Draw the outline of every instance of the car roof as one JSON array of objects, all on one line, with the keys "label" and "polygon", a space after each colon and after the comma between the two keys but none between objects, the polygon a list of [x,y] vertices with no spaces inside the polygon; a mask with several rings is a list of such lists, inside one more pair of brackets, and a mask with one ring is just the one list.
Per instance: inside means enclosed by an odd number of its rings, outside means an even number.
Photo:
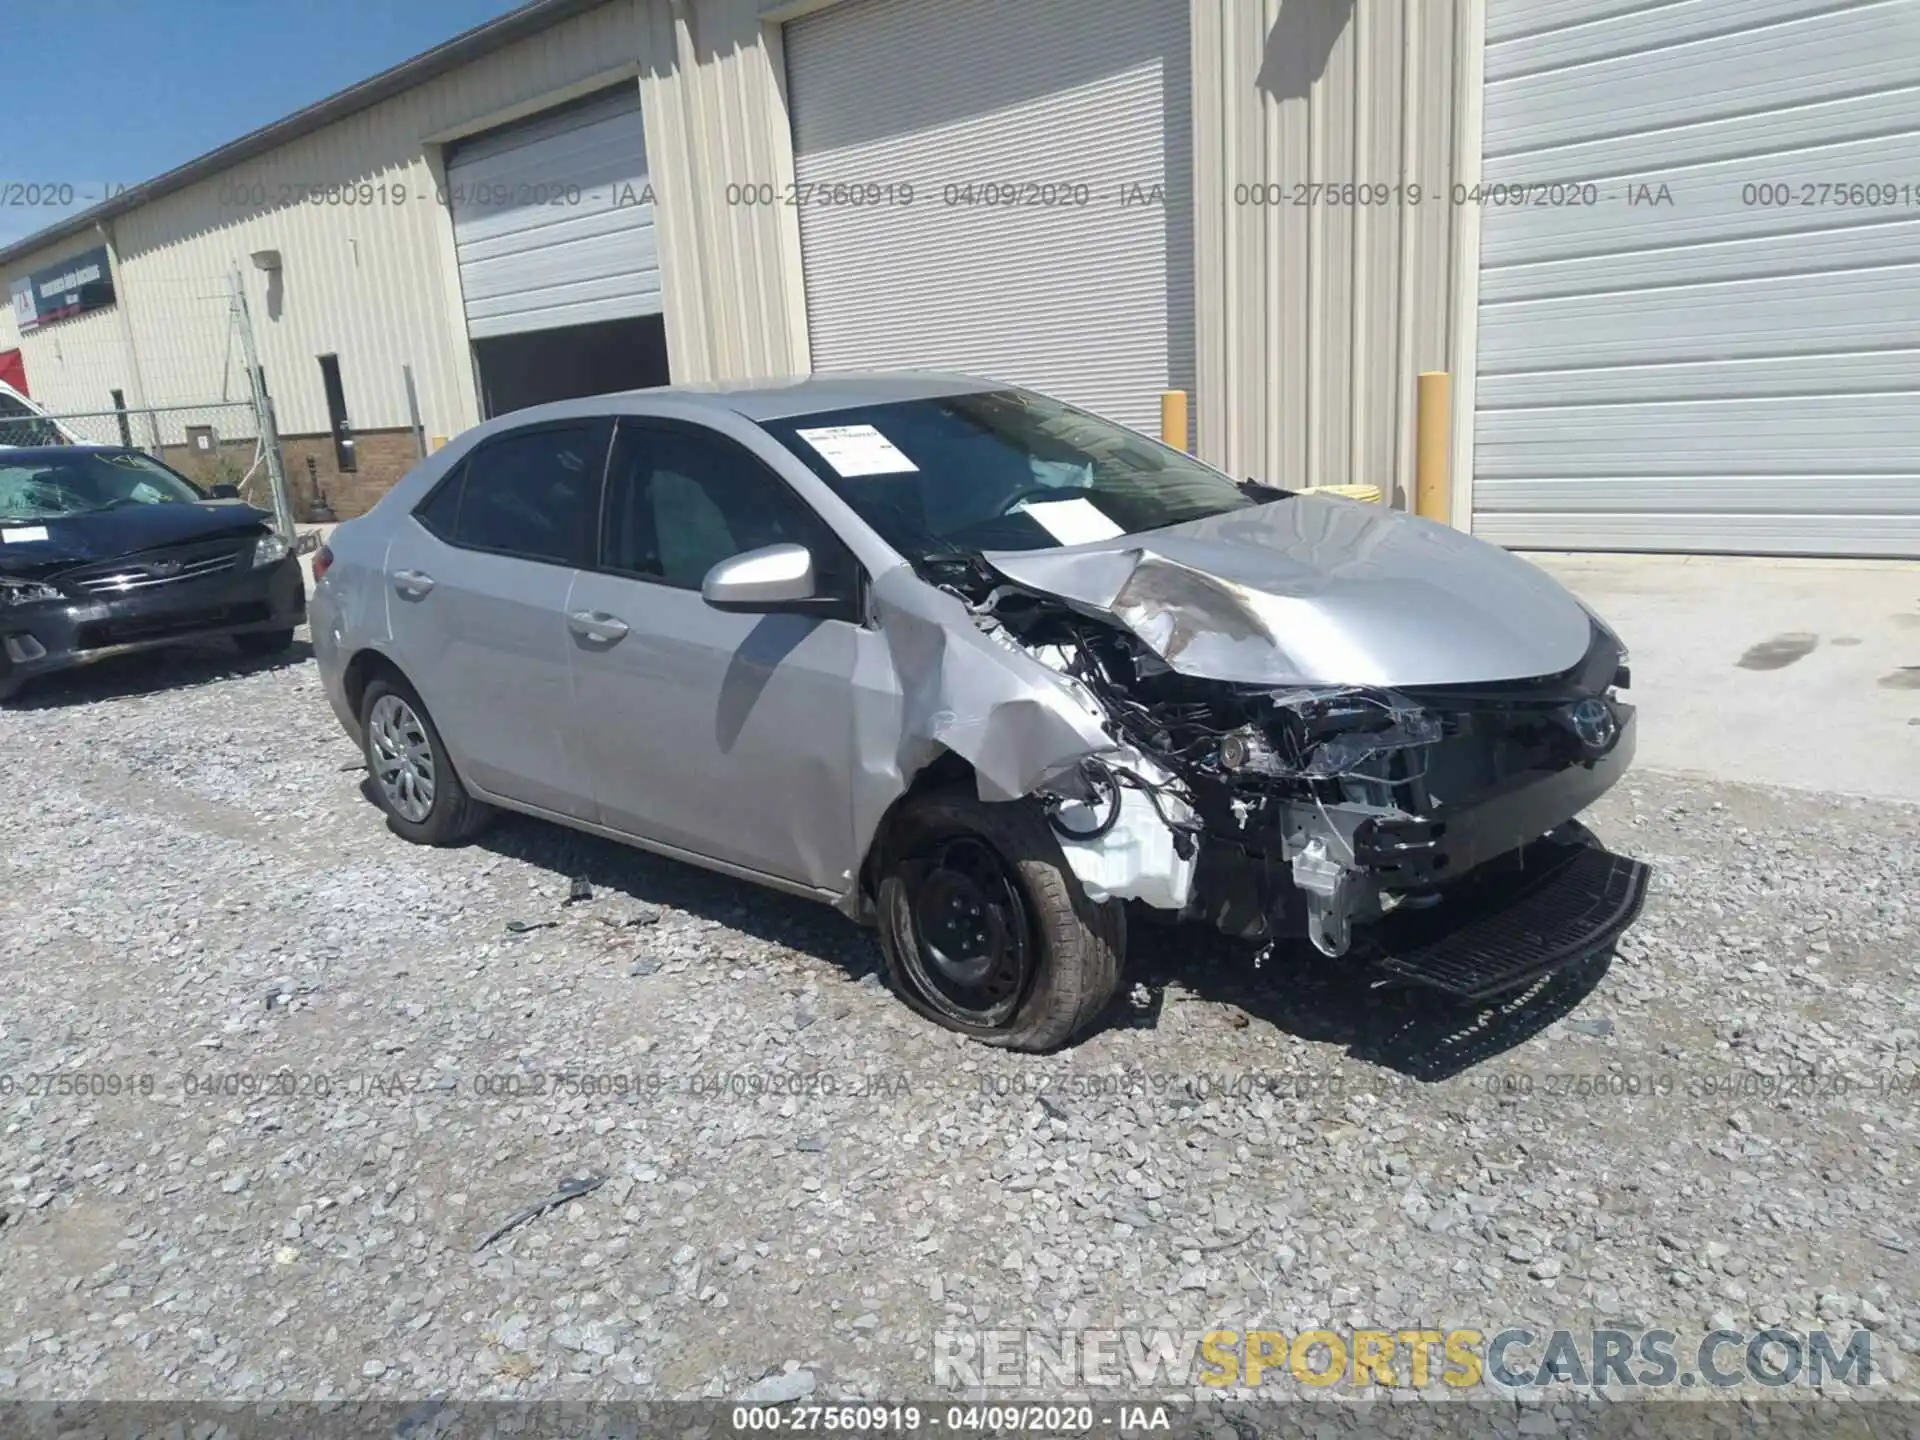
[{"label": "car roof", "polygon": [[641,409],[648,402],[671,400],[695,406],[731,411],[756,422],[903,401],[1010,388],[1006,383],[953,372],[897,370],[819,374],[742,382],[692,383],[638,390],[595,397],[607,409],[620,410],[622,401],[632,400]]},{"label": "car roof", "polygon": [[[132,447],[113,445],[87,444],[64,444],[25,446],[14,446],[0,443],[0,453],[10,460],[43,458],[53,459],[80,454],[144,454]],[[22,421],[35,417],[15,417]]]}]

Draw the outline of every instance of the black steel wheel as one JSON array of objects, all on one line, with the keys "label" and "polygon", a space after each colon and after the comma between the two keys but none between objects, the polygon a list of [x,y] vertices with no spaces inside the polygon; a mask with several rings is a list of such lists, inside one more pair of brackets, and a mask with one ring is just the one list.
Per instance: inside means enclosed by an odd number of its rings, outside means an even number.
[{"label": "black steel wheel", "polygon": [[985,803],[968,790],[944,790],[911,798],[888,824],[878,861],[878,906],[882,945],[892,986],[911,1007],[942,1025],[992,1045],[1029,1052],[1053,1049],[1092,1025],[1118,988],[1125,949],[1125,909],[1116,901],[1095,903],[1069,868],[1043,811],[1033,800]]},{"label": "black steel wheel", "polygon": [[976,836],[962,835],[937,842],[930,856],[916,857],[903,868],[909,884],[913,942],[901,957],[917,989],[931,1004],[964,1025],[998,1028],[1013,1014],[1032,982],[1035,949],[1031,921],[1017,882],[994,848]]}]

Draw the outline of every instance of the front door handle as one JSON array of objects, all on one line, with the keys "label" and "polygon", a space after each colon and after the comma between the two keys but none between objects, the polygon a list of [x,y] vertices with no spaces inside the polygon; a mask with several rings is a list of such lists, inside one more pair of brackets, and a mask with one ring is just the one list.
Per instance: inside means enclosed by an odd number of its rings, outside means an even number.
[{"label": "front door handle", "polygon": [[411,598],[423,597],[433,589],[435,582],[432,576],[418,570],[405,569],[394,572],[392,578],[396,589],[402,594]]},{"label": "front door handle", "polygon": [[611,643],[623,638],[629,631],[627,623],[617,617],[598,611],[575,611],[568,614],[569,629],[577,635],[591,639]]}]

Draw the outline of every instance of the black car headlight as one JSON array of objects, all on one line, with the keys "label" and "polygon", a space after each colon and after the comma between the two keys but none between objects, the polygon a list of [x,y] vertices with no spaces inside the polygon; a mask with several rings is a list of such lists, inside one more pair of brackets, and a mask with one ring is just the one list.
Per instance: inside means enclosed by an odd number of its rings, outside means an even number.
[{"label": "black car headlight", "polygon": [[258,568],[278,562],[289,553],[289,546],[277,533],[269,532],[260,536],[256,543],[252,559],[253,568]]},{"label": "black car headlight", "polygon": [[9,577],[0,577],[0,606],[15,606],[65,599],[64,594],[54,586],[41,582]]}]

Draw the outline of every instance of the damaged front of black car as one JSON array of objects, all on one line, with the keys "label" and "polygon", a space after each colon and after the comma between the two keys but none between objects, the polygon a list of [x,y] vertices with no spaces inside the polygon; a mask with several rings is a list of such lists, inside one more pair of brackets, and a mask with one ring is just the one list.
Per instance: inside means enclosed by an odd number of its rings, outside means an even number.
[{"label": "damaged front of black car", "polygon": [[0,702],[11,698],[35,678],[117,657],[215,637],[229,638],[244,654],[265,655],[287,651],[305,615],[305,584],[298,562],[273,527],[273,515],[229,496],[208,493],[152,457],[120,446],[0,447]]}]

